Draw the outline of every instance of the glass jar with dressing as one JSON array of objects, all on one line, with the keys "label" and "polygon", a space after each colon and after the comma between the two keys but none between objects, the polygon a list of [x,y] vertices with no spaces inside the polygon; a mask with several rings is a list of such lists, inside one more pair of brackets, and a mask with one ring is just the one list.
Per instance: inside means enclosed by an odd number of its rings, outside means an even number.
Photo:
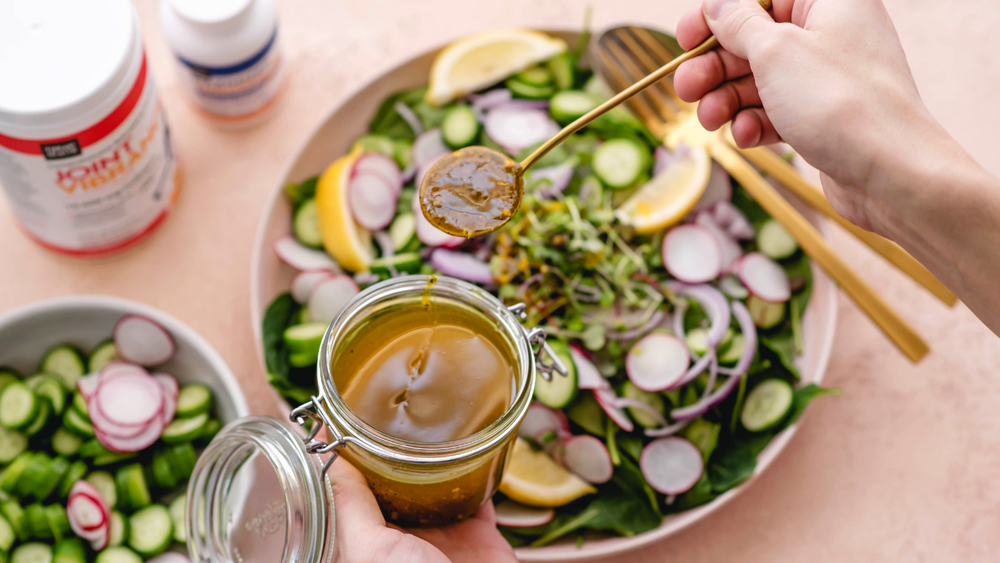
[{"label": "glass jar with dressing", "polygon": [[[188,542],[194,561],[324,561],[330,558],[333,526],[332,493],[324,472],[336,456],[342,455],[365,476],[387,520],[403,526],[423,527],[440,526],[469,517],[496,492],[521,422],[531,402],[536,370],[546,378],[563,368],[542,361],[546,333],[540,328],[526,329],[520,323],[524,306],[507,307],[483,288],[447,277],[407,276],[373,285],[352,300],[327,330],[321,348],[317,375],[319,394],[292,411],[291,418],[302,425],[311,420],[311,431],[306,439],[270,418],[251,417],[228,424],[201,456],[188,489]],[[413,376],[413,384],[400,385],[398,362]],[[275,536],[285,537],[280,550]],[[324,463],[318,454],[332,454]]]}]

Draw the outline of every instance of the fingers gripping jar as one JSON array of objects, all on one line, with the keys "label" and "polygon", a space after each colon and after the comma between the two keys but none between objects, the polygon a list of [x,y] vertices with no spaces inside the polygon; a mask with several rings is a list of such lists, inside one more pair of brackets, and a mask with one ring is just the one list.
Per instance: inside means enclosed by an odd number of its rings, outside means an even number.
[{"label": "fingers gripping jar", "polygon": [[[520,424],[532,400],[536,371],[545,378],[566,371],[545,343],[544,329],[525,329],[520,323],[524,306],[506,307],[485,289],[456,279],[407,275],[374,285],[354,298],[327,330],[322,343],[317,374],[319,396],[293,410],[291,418],[299,424],[311,423],[311,431],[305,439],[272,419],[252,417],[230,423],[202,454],[188,490],[188,535],[193,561],[322,561],[329,557],[332,528],[332,492],[324,470],[340,454],[364,475],[387,520],[402,526],[424,527],[445,525],[473,515],[497,490]],[[484,429],[455,441],[423,443],[400,439],[374,428],[350,409],[338,390],[332,368],[338,364],[338,355],[351,353],[352,338],[375,325],[379,318],[428,301],[438,306],[458,308],[485,321],[512,360],[513,382],[511,399],[505,412]],[[277,546],[274,535],[284,535],[284,547]],[[323,463],[317,455],[333,454]],[[543,356],[555,360],[551,365],[542,360]],[[248,559],[249,552],[261,554]]]}]

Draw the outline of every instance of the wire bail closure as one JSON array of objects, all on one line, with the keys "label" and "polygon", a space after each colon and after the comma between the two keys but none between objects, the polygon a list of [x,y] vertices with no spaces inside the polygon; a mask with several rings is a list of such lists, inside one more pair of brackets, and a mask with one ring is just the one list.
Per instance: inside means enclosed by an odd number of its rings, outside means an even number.
[{"label": "wire bail closure", "polygon": [[[317,407],[323,400],[316,396],[312,396],[310,400],[293,409],[289,415],[289,419],[300,426],[305,427],[307,419],[312,420],[313,425],[308,435],[303,440],[307,453],[315,455],[330,453],[329,457],[324,464],[320,475],[324,475],[338,456],[336,449],[345,446],[347,442],[343,436],[332,423],[325,418],[323,410]],[[325,425],[334,438],[333,442],[329,443],[315,439]]]},{"label": "wire bail closure", "polygon": [[[568,374],[568,370],[546,341],[547,334],[545,328],[537,327],[527,328],[522,325],[521,328],[529,344],[538,348],[535,352],[536,371],[541,374],[544,380],[551,381],[553,370],[565,378]],[[526,306],[523,302],[506,307],[522,324],[526,320]],[[551,359],[551,364],[545,360],[545,356]]]}]

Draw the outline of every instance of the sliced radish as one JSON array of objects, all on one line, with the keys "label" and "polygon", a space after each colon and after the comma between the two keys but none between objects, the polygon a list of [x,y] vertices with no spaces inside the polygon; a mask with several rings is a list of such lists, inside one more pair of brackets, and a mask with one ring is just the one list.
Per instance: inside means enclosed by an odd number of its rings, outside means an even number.
[{"label": "sliced radish", "polygon": [[163,408],[158,409],[150,414],[149,420],[141,424],[128,426],[115,423],[114,421],[108,419],[98,405],[95,396],[88,404],[88,416],[94,427],[95,431],[107,436],[120,439],[131,439],[142,435],[147,431],[154,421],[162,418],[163,412]]},{"label": "sliced radish", "polygon": [[479,260],[470,254],[463,252],[438,248],[432,251],[429,261],[434,268],[445,275],[480,284],[493,284],[494,280],[489,264]]},{"label": "sliced radish", "polygon": [[163,387],[153,378],[147,375],[123,375],[104,381],[92,399],[104,415],[114,424],[130,427],[147,424],[153,417],[158,416],[162,411],[165,393]]},{"label": "sliced radish", "polygon": [[76,482],[71,489],[67,504],[67,517],[71,527],[75,534],[86,539],[96,537],[100,530],[108,523],[110,516],[110,509],[106,501],[93,485],[81,479]]},{"label": "sliced radish", "polygon": [[741,240],[753,239],[756,233],[753,227],[743,213],[734,205],[728,201],[718,201],[712,209],[713,217],[719,225],[725,229],[734,237]]},{"label": "sliced radish", "polygon": [[442,133],[440,128],[433,128],[417,136],[412,146],[412,153],[413,159],[418,168],[423,166],[431,161],[435,161],[443,155],[449,154],[452,152],[443,141]]},{"label": "sliced radish", "polygon": [[97,391],[100,381],[100,373],[96,372],[84,376],[77,380],[77,388],[85,400],[89,400],[92,395]]},{"label": "sliced radish", "polygon": [[316,322],[331,323],[351,299],[360,292],[357,284],[351,277],[344,275],[335,275],[316,285],[311,294],[308,301],[308,314],[311,321]]},{"label": "sliced radish", "polygon": [[342,272],[339,266],[325,251],[308,248],[297,241],[290,235],[277,240],[273,246],[274,251],[279,258],[291,267],[301,271],[314,271],[320,270],[338,273]]},{"label": "sliced radish", "polygon": [[549,408],[534,401],[527,411],[518,431],[518,436],[538,440],[552,432],[561,435],[568,436],[570,431],[568,420],[563,412]]},{"label": "sliced radish", "polygon": [[148,559],[146,563],[190,563],[189,559],[183,555],[176,552],[165,552],[155,557]]},{"label": "sliced radish", "polygon": [[600,389],[594,390],[595,399],[605,412],[619,427],[628,432],[632,431],[634,427],[633,423],[624,410],[614,404],[618,398],[612,389],[607,389]]},{"label": "sliced radish", "polygon": [[440,153],[429,157],[427,161],[417,167],[414,178],[414,184],[418,191],[422,183],[424,177],[437,162],[438,161],[451,153]]},{"label": "sliced radish", "polygon": [[[543,525],[551,521],[554,516],[554,510],[550,508],[537,508],[524,505],[508,499],[499,503],[495,507],[495,518],[498,525],[513,527],[530,527]],[[152,559],[149,563],[153,563]]]},{"label": "sliced radish", "polygon": [[527,148],[550,138],[558,132],[560,128],[549,116],[547,112],[536,109],[508,108],[499,107],[488,112],[485,117],[484,128],[491,139],[500,145],[510,154],[516,154]]},{"label": "sliced radish", "polygon": [[333,276],[332,272],[324,271],[306,271],[298,274],[293,278],[290,293],[295,301],[300,304],[305,304],[314,287],[320,282]]},{"label": "sliced radish", "polygon": [[398,193],[395,188],[379,175],[372,173],[361,173],[351,179],[348,189],[348,197],[352,215],[357,223],[368,230],[379,230],[389,226],[396,213],[396,201]]},{"label": "sliced radish", "polygon": [[384,179],[394,190],[397,195],[402,190],[404,182],[399,167],[394,159],[383,154],[377,153],[368,153],[359,157],[355,163],[353,171],[353,175],[357,176],[366,173],[377,175]]},{"label": "sliced radish", "polygon": [[162,364],[170,360],[176,351],[176,345],[170,333],[158,323],[147,317],[135,314],[129,314],[121,318],[114,327],[113,334],[114,345],[119,356],[129,362],[144,366],[154,366]]},{"label": "sliced radish", "polygon": [[100,533],[90,540],[91,547],[95,551],[103,551],[108,545],[110,534],[110,525],[108,524],[100,529]]},{"label": "sliced radish", "polygon": [[765,301],[775,303],[786,302],[791,296],[789,279],[784,269],[775,261],[760,253],[754,252],[743,257],[737,265],[737,273],[742,283],[752,294]]},{"label": "sliced radish", "polygon": [[736,262],[743,254],[742,248],[738,242],[725,230],[721,228],[708,211],[704,211],[697,214],[695,224],[703,227],[708,230],[715,240],[718,245],[720,250],[722,270],[728,272]]},{"label": "sliced radish", "polygon": [[95,433],[100,443],[113,452],[124,453],[137,452],[146,449],[155,443],[158,439],[166,426],[161,416],[157,416],[149,425],[143,433],[131,438],[122,438],[111,436],[100,431],[95,427]]},{"label": "sliced radish", "polygon": [[695,225],[680,225],[670,230],[664,238],[662,245],[662,258],[667,271],[676,278],[686,283],[701,283],[713,280],[720,274],[722,267],[721,250],[710,232],[703,227]]},{"label": "sliced radish", "polygon": [[643,450],[640,457],[640,469],[646,480],[652,488],[665,495],[676,495],[686,492],[698,482],[704,470],[704,462],[698,448],[689,441],[678,437],[667,437],[651,441]]},{"label": "sliced radish", "polygon": [[420,206],[419,197],[414,197],[412,207],[415,218],[415,225],[417,238],[426,245],[434,247],[454,248],[462,244],[466,239],[447,234],[431,224],[424,216]]},{"label": "sliced radish", "polygon": [[735,276],[731,275],[727,275],[720,279],[719,283],[719,287],[725,294],[734,299],[744,300],[749,296],[749,292]]},{"label": "sliced radish", "polygon": [[162,417],[165,424],[169,424],[175,416],[177,404],[177,398],[179,394],[179,385],[176,379],[172,375],[160,373],[152,375],[165,391]]},{"label": "sliced radish", "polygon": [[710,208],[715,204],[721,201],[729,202],[732,197],[732,185],[730,176],[721,165],[713,161],[711,173],[706,188],[701,197],[694,207],[694,211],[699,211]]},{"label": "sliced radish", "polygon": [[568,469],[588,482],[595,484],[604,483],[611,479],[613,472],[613,464],[609,453],[603,442],[592,436],[586,435],[572,436],[563,443],[562,452],[563,463]]},{"label": "sliced radish", "polygon": [[626,357],[625,364],[628,377],[639,389],[650,392],[655,392],[668,389],[683,377],[690,364],[690,359],[687,347],[681,339],[664,331],[655,331],[643,337],[632,346]]},{"label": "sliced radish", "polygon": [[571,159],[561,164],[545,168],[530,171],[530,178],[534,181],[547,180],[549,184],[539,188],[538,193],[540,198],[554,198],[558,194],[564,192],[571,182],[575,173],[576,161]]},{"label": "sliced radish", "polygon": [[596,366],[579,351],[575,346],[570,346],[570,354],[576,368],[578,387],[582,389],[606,389],[610,388],[610,384],[600,373]]}]

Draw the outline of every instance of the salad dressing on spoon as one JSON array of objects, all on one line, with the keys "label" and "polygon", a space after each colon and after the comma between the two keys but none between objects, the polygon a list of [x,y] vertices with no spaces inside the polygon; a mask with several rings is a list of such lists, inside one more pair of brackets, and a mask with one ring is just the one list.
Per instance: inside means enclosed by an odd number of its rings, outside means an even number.
[{"label": "salad dressing on spoon", "polygon": [[[659,80],[671,74],[684,62],[707,52],[719,45],[718,41],[713,35],[701,44],[673,60],[566,126],[532,153],[519,164],[497,151],[481,146],[463,148],[437,161],[425,175],[419,188],[418,197],[423,214],[430,223],[447,234],[469,238],[496,231],[511,219],[519,207],[524,191],[523,174],[530,166],[571,135],[602,115]],[[759,0],[765,10],[771,9],[771,0]]]}]

